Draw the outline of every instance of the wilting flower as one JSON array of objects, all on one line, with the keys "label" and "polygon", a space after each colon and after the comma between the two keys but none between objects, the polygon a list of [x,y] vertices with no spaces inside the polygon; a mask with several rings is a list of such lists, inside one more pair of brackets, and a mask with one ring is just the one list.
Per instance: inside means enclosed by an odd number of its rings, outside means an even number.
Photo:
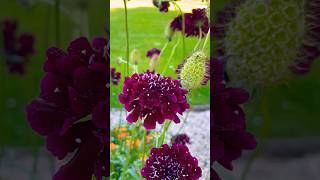
[{"label": "wilting flower", "polygon": [[214,36],[219,39],[217,54],[229,57],[226,68],[231,81],[233,84],[249,88],[269,85],[270,84],[280,82],[286,79],[290,73],[290,69],[297,74],[303,74],[309,71],[311,67],[311,63],[320,55],[320,41],[319,24],[317,23],[320,19],[318,11],[320,7],[316,0],[295,1],[293,0],[275,0],[265,1],[245,0],[238,4],[232,4],[219,13],[216,21],[213,26]]},{"label": "wilting flower", "polygon": [[104,176],[109,176],[108,156],[109,152],[109,131],[108,127],[109,115],[106,110],[109,109],[109,100],[108,83],[110,74],[108,64],[110,59],[109,57],[108,40],[101,38],[95,38],[91,46],[86,38],[81,37],[71,42],[66,52],[54,47],[48,49],[46,53],[47,59],[43,68],[46,73],[41,81],[39,98],[32,101],[26,108],[28,121],[33,130],[41,135],[46,137],[47,149],[60,160],[65,158],[68,153],[76,152],[71,161],[61,167],[58,172],[54,175],[53,180],[59,180],[81,179],[85,180],[90,179],[93,174],[100,180]]},{"label": "wilting flower", "polygon": [[[187,37],[190,36],[200,36],[204,37],[205,34],[208,33],[209,29],[209,21],[206,13],[206,9],[194,9],[193,8],[192,13],[185,13],[184,15],[185,33]],[[170,27],[171,28],[173,32],[178,31],[182,31],[182,17],[181,15],[177,17],[171,22]]]},{"label": "wilting flower", "polygon": [[189,136],[187,134],[183,133],[184,134],[178,134],[172,137],[171,140],[172,144],[182,144],[184,145],[192,143],[190,141],[190,140]]},{"label": "wilting flower", "polygon": [[204,52],[200,51],[194,53],[189,57],[181,64],[179,65],[177,70],[176,71],[178,74],[179,79],[181,79],[181,83],[183,88],[190,90],[191,89],[197,88],[203,85],[207,84],[208,81],[210,77],[210,63],[209,59]]},{"label": "wilting flower", "polygon": [[121,72],[117,72],[115,68],[111,68],[111,76],[112,84],[117,85],[118,85],[119,82],[121,78]]},{"label": "wilting flower", "polygon": [[119,97],[120,103],[125,105],[125,109],[130,113],[127,117],[127,121],[130,123],[136,122],[140,118],[144,120],[143,124],[146,129],[155,129],[157,121],[160,125],[167,119],[174,121],[176,123],[180,122],[179,116],[178,118],[177,113],[182,114],[185,110],[189,108],[189,105],[186,98],[187,91],[182,88],[180,83],[178,80],[174,80],[170,77],[165,77],[159,74],[152,72],[148,71],[140,74],[135,73],[130,77],[126,77],[124,83],[123,89]]},{"label": "wilting flower", "polygon": [[3,49],[5,57],[6,64],[9,72],[12,73],[24,74],[25,72],[25,65],[29,62],[30,54],[31,56],[34,52],[34,43],[35,41],[34,36],[25,33],[20,35],[21,36],[17,36],[17,30],[18,26],[16,22],[11,20],[6,20],[1,24],[3,24],[3,28],[2,32],[3,38]]},{"label": "wilting flower", "polygon": [[202,171],[198,164],[198,160],[190,154],[189,150],[186,145],[179,144],[175,144],[171,146],[165,144],[158,148],[152,148],[150,152],[150,156],[147,160],[141,172],[142,177],[148,180],[180,179],[197,180],[201,177]]},{"label": "wilting flower", "polygon": [[160,50],[156,48],[153,48],[149,50],[146,55],[149,59],[150,57],[150,61],[149,64],[150,70],[154,71],[159,64],[159,56],[161,52]]},{"label": "wilting flower", "polygon": [[248,100],[249,96],[248,92],[242,89],[227,87],[225,83],[224,76],[224,72],[222,63],[217,59],[213,59],[211,62],[211,69],[212,81],[211,85],[213,90],[211,93],[212,96],[211,101],[211,118],[213,121],[211,129],[211,144],[212,152],[211,157],[213,161],[217,161],[227,169],[233,170],[232,161],[239,158],[243,150],[251,150],[256,148],[257,143],[254,137],[246,131],[246,127],[245,114],[242,109],[240,105],[244,103]]}]

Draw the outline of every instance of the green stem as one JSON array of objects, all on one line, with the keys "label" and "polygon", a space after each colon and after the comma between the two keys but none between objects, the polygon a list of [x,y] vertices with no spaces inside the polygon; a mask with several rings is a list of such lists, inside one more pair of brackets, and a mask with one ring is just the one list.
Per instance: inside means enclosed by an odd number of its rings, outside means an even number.
[{"label": "green stem", "polygon": [[197,46],[195,46],[193,51],[195,52],[198,48],[198,45],[199,47],[201,40],[202,42],[202,32],[201,28],[199,28],[200,36],[198,41],[196,45]]},{"label": "green stem", "polygon": [[127,0],[123,0],[124,4],[125,14],[125,24],[126,40],[126,58],[127,62],[126,69],[126,76],[130,75],[129,74],[129,48],[130,50],[129,43],[129,35],[128,20],[128,15],[127,4]]},{"label": "green stem", "polygon": [[183,51],[183,56],[184,58],[186,53],[185,38],[185,19],[184,14],[182,10],[178,4],[176,2],[172,1],[171,1],[175,6],[176,7],[177,7],[181,15],[182,21],[182,35]]},{"label": "green stem", "polygon": [[141,167],[145,166],[144,165],[144,160],[146,148],[146,143],[147,131],[148,130],[144,129],[143,142],[143,146],[142,161],[142,166]]},{"label": "green stem", "polygon": [[158,61],[161,62],[160,60],[162,55],[167,47],[167,46],[169,42],[168,40],[162,48],[158,58]]},{"label": "green stem", "polygon": [[60,0],[55,0],[55,23],[56,29],[55,34],[56,32],[55,36],[56,40],[56,46],[59,47],[60,47]]},{"label": "green stem", "polygon": [[202,50],[204,50],[205,49],[207,44],[209,41],[210,33],[210,29],[209,29],[208,33],[207,33],[205,41],[203,45]]},{"label": "green stem", "polygon": [[260,142],[257,148],[253,153],[251,157],[249,158],[243,171],[241,176],[241,180],[246,180],[248,175],[250,171],[252,166],[256,159],[262,151],[262,148],[270,133],[270,118],[268,108],[268,104],[267,91],[266,89],[263,93],[262,91],[261,104],[261,111],[263,119],[263,126],[259,136],[260,138]]},{"label": "green stem", "polygon": [[178,41],[174,46],[170,55],[169,60],[168,60],[166,65],[162,73],[163,76],[166,71],[172,59],[177,47],[180,42],[179,39]]},{"label": "green stem", "polygon": [[167,131],[171,123],[171,120],[167,120],[164,125],[164,127],[158,143],[159,148],[163,143],[164,142]]}]

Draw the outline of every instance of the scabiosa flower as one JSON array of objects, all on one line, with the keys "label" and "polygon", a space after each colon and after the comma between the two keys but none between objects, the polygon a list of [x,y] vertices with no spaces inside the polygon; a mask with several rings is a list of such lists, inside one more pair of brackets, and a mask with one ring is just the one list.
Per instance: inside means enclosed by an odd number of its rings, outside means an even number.
[{"label": "scabiosa flower", "polygon": [[227,72],[233,84],[249,88],[263,86],[280,82],[286,79],[290,73],[290,68],[294,73],[303,74],[309,71],[312,63],[320,54],[319,48],[320,42],[320,36],[318,23],[314,23],[320,20],[318,12],[320,5],[313,0],[293,1],[295,0],[275,0],[265,1],[245,0],[238,4],[233,4],[222,11],[218,15],[217,21],[213,24],[213,32],[216,32],[216,37],[219,41],[217,50],[219,55],[224,55],[229,57],[227,64]]},{"label": "scabiosa flower", "polygon": [[3,41],[4,49],[3,49],[5,57],[6,64],[9,72],[11,73],[24,74],[25,72],[25,66],[29,61],[30,56],[34,53],[34,44],[35,40],[34,36],[25,33],[20,35],[21,36],[17,36],[17,30],[18,26],[16,22],[8,19],[4,21],[3,22],[3,31],[2,29]]},{"label": "scabiosa flower", "polygon": [[[185,28],[185,34],[187,37],[190,36],[200,36],[204,37],[205,34],[208,33],[209,29],[209,21],[206,13],[206,9],[194,9],[193,8],[192,13],[186,13],[184,14]],[[170,28],[171,28],[173,32],[178,31],[182,31],[182,17],[181,15],[177,17],[170,23]]]},{"label": "scabiosa flower", "polygon": [[155,6],[160,9],[158,10],[161,12],[168,12],[168,10],[170,6],[170,4],[168,0],[154,0],[152,1],[154,5]]},{"label": "scabiosa flower", "polygon": [[178,118],[177,113],[182,114],[185,110],[189,108],[189,105],[186,98],[187,91],[182,88],[180,83],[178,80],[174,80],[170,77],[165,77],[159,74],[157,74],[148,70],[144,73],[139,74],[135,73],[130,77],[126,77],[124,83],[123,89],[119,96],[119,102],[125,105],[125,109],[130,113],[127,117],[127,121],[130,123],[136,122],[139,118],[143,119],[143,126],[147,129],[155,129],[157,121],[160,125],[167,119],[174,121],[176,123],[180,122],[179,116]]},{"label": "scabiosa flower", "polygon": [[94,174],[98,180],[109,175],[109,167],[107,163],[107,159],[109,152],[109,129],[108,127],[109,115],[106,110],[109,109],[109,99],[108,84],[110,72],[108,65],[109,57],[108,40],[101,38],[95,38],[91,46],[86,38],[82,37],[71,42],[66,52],[54,47],[48,49],[46,53],[47,59],[43,68],[46,73],[41,81],[39,97],[31,102],[26,109],[28,122],[34,131],[41,135],[46,137],[47,149],[60,160],[65,158],[68,153],[76,152],[71,161],[61,167],[58,172],[54,175],[53,180],[59,180],[80,179],[86,180],[90,178]]},{"label": "scabiosa flower", "polygon": [[204,52],[200,51],[194,53],[189,57],[185,60],[183,64],[179,65],[176,71],[178,74],[179,79],[181,79],[181,83],[183,88],[190,90],[191,89],[197,88],[203,85],[207,84],[208,81],[210,77],[210,63],[209,59]]},{"label": "scabiosa flower", "polygon": [[115,68],[111,68],[111,76],[112,84],[114,85],[118,85],[119,82],[121,78],[121,72],[117,72]]},{"label": "scabiosa flower", "polygon": [[171,140],[172,144],[181,144],[185,145],[187,144],[191,144],[189,136],[187,134],[183,133],[184,134],[178,134],[172,137]]},{"label": "scabiosa flower", "polygon": [[146,161],[145,165],[141,171],[141,174],[144,179],[149,180],[180,179],[197,180],[202,176],[202,171],[198,164],[198,160],[190,154],[189,150],[186,145],[179,144],[175,144],[171,146],[165,144],[158,148],[152,148],[150,152],[150,157]]},{"label": "scabiosa flower", "polygon": [[146,56],[146,57],[151,58],[156,55],[159,56],[161,52],[161,50],[157,48],[153,48],[149,50],[148,49]]},{"label": "scabiosa flower", "polygon": [[211,118],[213,121],[211,129],[212,129],[211,135],[211,144],[212,152],[211,157],[213,161],[217,161],[227,169],[233,170],[232,161],[239,158],[243,150],[251,150],[256,148],[257,143],[254,137],[250,133],[246,132],[245,114],[242,109],[240,105],[244,103],[248,100],[249,96],[248,92],[242,89],[227,87],[225,83],[223,66],[218,59],[212,59],[211,62],[212,71],[211,72],[213,83],[212,83],[211,114]]}]

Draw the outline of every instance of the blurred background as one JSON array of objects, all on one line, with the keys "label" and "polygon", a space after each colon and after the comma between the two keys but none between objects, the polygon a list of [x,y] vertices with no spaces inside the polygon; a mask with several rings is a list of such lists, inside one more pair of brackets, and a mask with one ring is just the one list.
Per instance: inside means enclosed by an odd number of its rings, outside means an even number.
[{"label": "blurred background", "polygon": [[[86,36],[91,40],[94,36],[106,36],[106,17],[107,9],[105,1],[95,0],[88,1],[84,0],[61,0],[59,9],[57,10],[54,0],[0,0],[0,27],[1,31],[0,40],[0,140],[0,180],[27,180],[31,179],[38,180],[44,180],[51,179],[51,175],[62,162],[55,162],[53,158],[44,148],[44,139],[33,132],[26,121],[25,106],[28,103],[39,94],[39,81],[43,75],[42,67],[45,60],[45,52],[47,48],[54,46],[64,49],[68,46],[70,41],[81,35]],[[13,73],[9,73],[6,61],[6,53],[4,50],[4,43],[3,30],[5,25],[4,21],[15,22],[17,26],[15,34],[17,38],[24,33],[28,33],[34,37],[34,53],[29,56],[29,62],[25,64],[25,74]],[[61,15],[57,23],[57,14]]]}]

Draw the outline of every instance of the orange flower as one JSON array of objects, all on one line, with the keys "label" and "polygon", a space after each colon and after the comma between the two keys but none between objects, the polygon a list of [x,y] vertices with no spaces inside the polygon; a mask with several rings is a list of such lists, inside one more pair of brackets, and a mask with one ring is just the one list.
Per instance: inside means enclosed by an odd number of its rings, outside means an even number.
[{"label": "orange flower", "polygon": [[149,143],[152,141],[153,137],[152,135],[147,135],[146,138],[146,142]]},{"label": "orange flower", "polygon": [[134,140],[136,141],[132,140],[127,140],[126,143],[127,146],[130,146],[139,147],[140,143],[140,140]]},{"label": "orange flower", "polygon": [[117,145],[114,143],[110,143],[110,150],[115,150],[116,149],[118,145]]},{"label": "orange flower", "polygon": [[128,135],[127,131],[126,133],[127,129],[123,127],[118,127],[120,128],[115,129],[115,133],[117,134],[117,138],[122,139],[126,137],[127,135],[128,137]]}]

